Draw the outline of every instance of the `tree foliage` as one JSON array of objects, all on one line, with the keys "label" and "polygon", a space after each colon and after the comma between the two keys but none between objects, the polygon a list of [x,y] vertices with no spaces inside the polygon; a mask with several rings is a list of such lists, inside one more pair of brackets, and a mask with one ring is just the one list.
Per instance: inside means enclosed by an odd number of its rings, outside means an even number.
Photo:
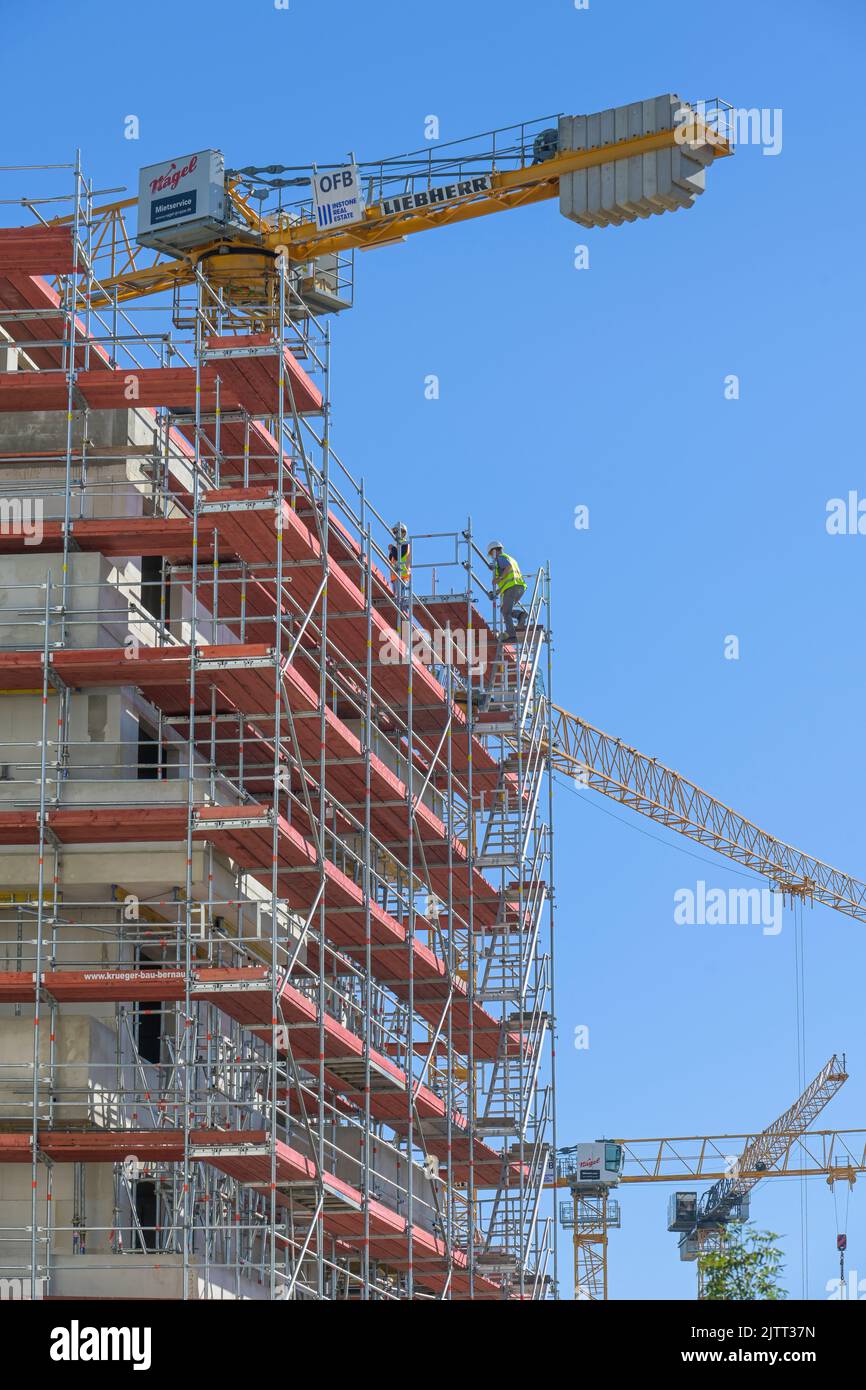
[{"label": "tree foliage", "polygon": [[698,1257],[704,1284],[704,1298],[712,1300],[783,1300],[788,1295],[779,1283],[784,1270],[783,1252],[775,1243],[779,1237],[773,1232],[756,1230],[751,1224],[744,1227],[733,1226],[727,1228],[722,1248],[705,1252]]}]

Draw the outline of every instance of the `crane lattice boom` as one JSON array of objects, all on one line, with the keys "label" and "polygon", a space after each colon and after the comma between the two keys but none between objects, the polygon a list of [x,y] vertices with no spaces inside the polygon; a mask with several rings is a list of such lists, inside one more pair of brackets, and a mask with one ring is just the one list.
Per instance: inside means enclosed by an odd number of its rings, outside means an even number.
[{"label": "crane lattice boom", "polygon": [[759,1182],[766,1172],[775,1168],[848,1078],[843,1061],[834,1055],[793,1104],[775,1121],[747,1144],[740,1157],[734,1173],[721,1179],[702,1198],[699,1208],[699,1221],[724,1222],[746,1194]]},{"label": "crane lattice boom", "polygon": [[[730,1156],[735,1148],[746,1154],[760,1136],[752,1132],[711,1136],[686,1136],[616,1140],[624,1149],[623,1184],[680,1183],[686,1180],[714,1182],[729,1175]],[[756,1181],[768,1177],[826,1176],[830,1181],[853,1180],[857,1174],[866,1172],[866,1129],[841,1131],[837,1130],[778,1131],[780,1136],[786,1133],[791,1143],[782,1157],[769,1172],[744,1168],[742,1155],[737,1163],[740,1177],[754,1176]],[[795,1161],[793,1156],[795,1145],[799,1145],[800,1155]],[[558,1185],[567,1186],[564,1178]]]},{"label": "crane lattice boom", "polygon": [[553,705],[551,766],[589,787],[757,872],[784,895],[821,902],[860,921],[866,921],[866,884],[841,871],[777,839],[674,770],[596,728],[574,714]]}]

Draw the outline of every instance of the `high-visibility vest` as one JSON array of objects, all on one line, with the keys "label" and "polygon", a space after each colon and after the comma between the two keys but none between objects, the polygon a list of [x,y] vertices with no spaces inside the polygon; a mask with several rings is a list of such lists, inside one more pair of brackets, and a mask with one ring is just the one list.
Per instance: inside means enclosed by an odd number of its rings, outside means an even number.
[{"label": "high-visibility vest", "polygon": [[411,546],[409,542],[402,542],[391,547],[393,557],[391,562],[393,571],[403,583],[408,583],[411,575]]},{"label": "high-visibility vest", "polygon": [[515,559],[504,552],[499,558],[507,563],[508,568],[500,573],[497,562],[497,587],[501,596],[509,589],[524,584],[522,573]]}]

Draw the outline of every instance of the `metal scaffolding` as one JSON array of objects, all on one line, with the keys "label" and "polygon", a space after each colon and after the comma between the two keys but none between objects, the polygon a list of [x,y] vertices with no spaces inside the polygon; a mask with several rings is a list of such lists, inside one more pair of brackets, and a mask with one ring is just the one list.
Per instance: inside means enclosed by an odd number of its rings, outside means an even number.
[{"label": "metal scaffolding", "polygon": [[0,1278],[25,1280],[32,1296],[102,1296],[130,1275],[142,1297],[299,1299],[548,1298],[555,1296],[555,1211],[544,1191],[554,1124],[550,578],[546,568],[527,576],[524,625],[512,643],[486,599],[490,575],[470,522],[450,535],[413,535],[413,570],[405,586],[390,571],[387,522],[332,446],[330,423],[330,330],[303,292],[309,269],[275,262],[276,308],[243,298],[209,267],[144,316],[103,299],[117,253],[94,243],[94,192],[76,160],[66,222],[34,198],[32,228],[0,233],[0,450],[4,584],[0,618],[0,844],[0,1186],[15,1221],[1,1230]]}]

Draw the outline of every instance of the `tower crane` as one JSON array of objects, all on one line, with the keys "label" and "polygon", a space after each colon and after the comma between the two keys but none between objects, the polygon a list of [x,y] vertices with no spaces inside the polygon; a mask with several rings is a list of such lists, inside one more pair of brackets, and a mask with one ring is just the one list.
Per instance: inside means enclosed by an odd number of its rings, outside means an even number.
[{"label": "tower crane", "polygon": [[[98,282],[89,304],[97,309],[193,284],[200,268],[225,305],[265,323],[272,322],[279,300],[278,263],[285,269],[296,303],[320,314],[349,307],[346,254],[398,243],[413,235],[557,198],[563,215],[585,227],[606,227],[692,206],[705,189],[707,171],[716,159],[732,154],[731,106],[719,100],[691,104],[670,93],[587,115],[547,117],[376,161],[317,166],[248,166],[227,171],[221,151],[206,150],[142,169],[138,196],[96,207],[90,219],[91,257]],[[138,207],[138,232],[129,234],[125,214]],[[286,202],[287,189],[311,190],[297,202]],[[74,220],[72,214],[51,221],[53,227]]]},{"label": "tower crane", "polygon": [[[837,1181],[855,1182],[857,1173],[866,1171],[866,1131],[810,1131],[809,1126],[846,1081],[845,1058],[834,1055],[794,1102],[779,1118],[758,1134],[654,1139],[599,1140],[592,1144],[578,1144],[559,1150],[550,1188],[569,1188],[573,1200],[560,1211],[565,1224],[573,1229],[575,1296],[592,1301],[607,1299],[607,1233],[621,1225],[619,1202],[609,1194],[623,1183],[680,1182],[685,1178],[713,1181],[713,1186],[699,1199],[695,1191],[677,1191],[671,1196],[668,1229],[680,1235],[680,1259],[698,1262],[698,1297],[704,1296],[700,1255],[724,1247],[726,1227],[747,1220],[751,1190],[766,1177],[824,1176],[831,1186]],[[733,1140],[746,1140],[739,1156],[733,1160],[724,1150]],[[805,1162],[792,1164],[792,1153],[799,1143],[805,1148]],[[696,1158],[683,1151],[699,1145]]]}]

